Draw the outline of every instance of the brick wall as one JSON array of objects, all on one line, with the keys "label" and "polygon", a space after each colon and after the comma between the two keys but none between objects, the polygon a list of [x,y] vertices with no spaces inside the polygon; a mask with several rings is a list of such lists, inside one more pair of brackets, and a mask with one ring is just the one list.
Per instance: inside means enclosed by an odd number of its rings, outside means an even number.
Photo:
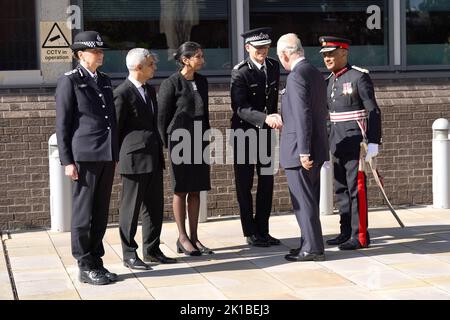
[{"label": "brick wall", "polygon": [[[22,229],[36,227],[50,227],[47,142],[51,134],[55,132],[55,115],[54,88],[41,88],[39,89],[0,89],[0,230]],[[450,89],[449,78],[428,80],[376,81],[376,93],[382,112],[384,141],[378,161],[379,170],[384,178],[387,194],[393,204],[428,204],[432,202],[432,189],[431,126],[434,120],[441,117],[450,119]],[[213,165],[211,171],[212,189],[208,194],[208,216],[230,215],[238,214],[232,165]],[[230,100],[228,92],[228,84],[211,86],[210,95],[211,125],[224,133],[229,126],[230,110]],[[286,179],[281,169],[276,176],[273,206],[273,212],[284,212],[290,210],[290,203]],[[111,201],[110,222],[117,222],[120,190],[120,178],[116,177]],[[169,175],[165,172],[165,218],[172,218],[172,199]],[[369,180],[369,206],[383,206],[383,201],[372,179]]]}]

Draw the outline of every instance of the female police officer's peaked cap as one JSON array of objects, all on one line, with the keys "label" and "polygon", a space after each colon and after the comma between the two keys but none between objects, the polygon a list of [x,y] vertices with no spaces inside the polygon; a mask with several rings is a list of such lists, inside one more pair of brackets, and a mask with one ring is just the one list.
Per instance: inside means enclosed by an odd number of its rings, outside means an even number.
[{"label": "female police officer's peaked cap", "polygon": [[79,50],[90,49],[100,48],[101,49],[109,49],[103,41],[102,38],[98,32],[94,31],[85,31],[79,33],[74,37],[74,41],[70,48],[75,51]]}]

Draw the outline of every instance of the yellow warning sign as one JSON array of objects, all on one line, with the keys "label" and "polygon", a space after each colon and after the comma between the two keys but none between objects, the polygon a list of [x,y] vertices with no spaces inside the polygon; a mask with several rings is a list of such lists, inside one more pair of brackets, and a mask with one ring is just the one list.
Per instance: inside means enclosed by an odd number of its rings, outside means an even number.
[{"label": "yellow warning sign", "polygon": [[69,46],[71,42],[71,30],[67,26],[65,21],[61,22],[41,22],[40,26],[41,52],[41,62],[72,62],[72,51]]}]

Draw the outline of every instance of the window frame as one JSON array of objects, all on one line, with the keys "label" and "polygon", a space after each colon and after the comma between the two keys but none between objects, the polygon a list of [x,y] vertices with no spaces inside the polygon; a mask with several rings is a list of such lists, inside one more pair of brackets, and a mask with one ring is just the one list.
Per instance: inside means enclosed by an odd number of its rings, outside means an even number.
[{"label": "window frame", "polygon": [[[3,76],[7,78],[12,78],[23,79],[27,78],[30,79],[29,84],[39,84],[43,81],[38,76],[37,72],[40,72],[42,67],[41,62],[40,38],[41,2],[37,0],[32,0],[34,1],[35,15],[35,24],[36,40],[35,44],[36,50],[36,67],[35,69],[13,70],[15,69],[7,70],[2,70]],[[18,79],[19,83],[15,84],[7,85],[0,85],[1,87],[20,86],[20,81]]]},{"label": "window frame", "polygon": [[[236,8],[231,4],[236,0],[226,0],[228,12],[228,38],[229,48],[230,62],[231,66],[234,66],[234,55],[233,48],[235,39],[232,36],[234,27],[237,22],[235,16],[235,12]],[[213,70],[204,68],[200,72],[202,75],[210,77],[222,77],[227,74],[231,73],[231,70],[223,69],[219,69]],[[84,0],[71,0],[71,5],[78,5],[81,10],[81,24],[82,28],[72,33],[72,39],[79,32],[84,31],[84,9],[83,4]],[[166,71],[158,70],[155,75],[154,79],[165,79],[177,71]],[[127,78],[128,72],[127,71],[123,72],[108,72],[108,75],[113,79]],[[73,63],[73,67],[77,67],[75,66],[79,63],[74,59]]]},{"label": "window frame", "polygon": [[[388,23],[388,31],[387,40],[389,58],[388,59],[389,63],[384,66],[369,66],[370,72],[381,73],[387,73],[381,76],[383,78],[390,79],[389,75],[406,72],[425,72],[426,76],[431,76],[434,71],[445,71],[444,76],[450,76],[450,65],[407,65],[406,20],[406,2],[399,0],[387,1],[387,17],[383,17],[385,23]],[[246,20],[244,25],[249,25],[250,17],[250,13],[248,7],[245,17]],[[396,64],[396,50],[399,50],[399,57],[400,63]],[[319,67],[320,71],[325,73],[329,71],[324,67]],[[400,43],[396,43],[396,33],[399,34]],[[286,70],[282,70],[282,74],[287,74]],[[350,49],[350,63],[351,61],[351,47]],[[398,78],[397,75],[391,78]],[[366,66],[360,66],[364,68]]]}]

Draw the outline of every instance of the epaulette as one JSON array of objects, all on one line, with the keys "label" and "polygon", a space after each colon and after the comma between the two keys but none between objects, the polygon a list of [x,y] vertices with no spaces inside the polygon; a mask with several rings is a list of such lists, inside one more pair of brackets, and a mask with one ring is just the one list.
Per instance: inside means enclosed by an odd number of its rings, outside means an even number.
[{"label": "epaulette", "polygon": [[66,75],[68,76],[73,74],[77,72],[77,69],[72,69],[74,70],[69,71],[63,74]]},{"label": "epaulette", "polygon": [[235,65],[233,69],[236,70],[240,68],[244,65],[246,64],[246,60],[242,60],[241,62],[236,65]]},{"label": "epaulette", "polygon": [[357,66],[354,66],[353,64],[352,69],[354,69],[361,72],[366,73],[368,74],[369,72],[369,70],[361,68]]}]

